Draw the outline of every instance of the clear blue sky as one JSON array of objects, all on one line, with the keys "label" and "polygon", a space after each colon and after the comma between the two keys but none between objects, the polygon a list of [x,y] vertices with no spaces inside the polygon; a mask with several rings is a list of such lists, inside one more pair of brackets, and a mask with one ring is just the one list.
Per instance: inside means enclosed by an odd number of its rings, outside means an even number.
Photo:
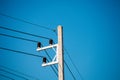
[{"label": "clear blue sky", "polygon": [[[74,68],[69,59],[67,55],[65,53],[65,60],[68,64],[74,74],[76,78],[76,80],[120,80],[120,1],[118,0],[0,0],[0,13],[2,13],[15,17],[25,20],[52,28],[57,29],[57,25],[62,25],[64,29],[64,44],[68,51],[72,59],[79,70],[79,71],[81,75],[80,77],[77,72]],[[31,75],[38,78],[40,80],[57,80],[56,76],[50,67],[43,67],[41,66],[42,62],[42,59],[40,58],[19,54],[8,51],[2,50],[0,48],[0,65],[3,65],[7,67],[21,72],[27,74]],[[22,22],[11,19],[0,15],[0,26],[8,27],[9,28],[18,30],[35,34],[52,38],[56,43],[57,41],[57,36],[51,31]],[[47,55],[43,52],[37,52],[36,49],[36,43],[34,43],[22,40],[7,37],[3,36],[0,35],[0,47],[23,51],[43,56]],[[6,30],[0,29],[0,33],[2,33],[16,36],[40,41],[45,45],[48,45],[48,40],[33,37],[21,34]],[[65,80],[74,80],[71,76],[66,67],[65,70]],[[17,80],[24,80],[7,73],[0,71],[0,73],[13,78]],[[51,50],[47,50],[51,56],[55,54],[51,51]],[[0,80],[8,80],[8,79],[1,76],[0,75]]]}]

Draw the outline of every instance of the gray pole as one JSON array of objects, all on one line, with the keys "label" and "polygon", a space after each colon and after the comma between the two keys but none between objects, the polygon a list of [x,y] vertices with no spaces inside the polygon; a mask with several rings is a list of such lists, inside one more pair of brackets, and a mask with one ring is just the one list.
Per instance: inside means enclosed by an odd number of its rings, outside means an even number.
[{"label": "gray pole", "polygon": [[63,63],[64,59],[63,61],[64,57],[63,50],[63,27],[59,25],[58,28],[58,77],[59,79],[57,80],[64,80],[64,61]]}]

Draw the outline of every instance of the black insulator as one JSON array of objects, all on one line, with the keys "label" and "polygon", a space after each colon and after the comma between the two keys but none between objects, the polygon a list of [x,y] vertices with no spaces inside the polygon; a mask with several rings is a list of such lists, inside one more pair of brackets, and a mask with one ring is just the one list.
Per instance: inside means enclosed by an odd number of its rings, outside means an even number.
[{"label": "black insulator", "polygon": [[51,38],[49,41],[50,46],[51,45],[53,44],[53,40]]},{"label": "black insulator", "polygon": [[46,63],[46,57],[43,58],[43,63]]},{"label": "black insulator", "polygon": [[39,42],[38,41],[37,47],[41,47],[41,43]]}]

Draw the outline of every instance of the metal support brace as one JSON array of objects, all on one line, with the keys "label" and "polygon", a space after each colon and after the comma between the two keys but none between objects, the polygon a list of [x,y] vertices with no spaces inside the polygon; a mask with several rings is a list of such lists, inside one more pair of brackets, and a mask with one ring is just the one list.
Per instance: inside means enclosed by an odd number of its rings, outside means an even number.
[{"label": "metal support brace", "polygon": [[[58,64],[58,80],[64,80],[64,61],[63,63],[64,59],[63,48],[63,27],[59,25],[58,28],[58,44],[54,44],[52,45],[52,40],[50,43],[51,45],[49,46],[43,47],[39,47],[38,45],[37,51],[40,51],[52,48],[55,52],[56,53],[54,57],[51,62],[41,64],[43,65],[41,66],[48,66],[56,64]],[[56,50],[53,49],[56,48]]]},{"label": "metal support brace", "polygon": [[[58,62],[58,58],[57,60],[58,56],[58,44],[56,44],[52,45],[39,48],[41,47],[39,47],[38,46],[37,51],[40,51],[52,48],[55,52],[56,53],[54,57],[51,62],[41,64],[43,65],[41,66],[49,66],[55,64],[59,63]],[[57,50],[54,49],[55,47],[56,49]]]}]

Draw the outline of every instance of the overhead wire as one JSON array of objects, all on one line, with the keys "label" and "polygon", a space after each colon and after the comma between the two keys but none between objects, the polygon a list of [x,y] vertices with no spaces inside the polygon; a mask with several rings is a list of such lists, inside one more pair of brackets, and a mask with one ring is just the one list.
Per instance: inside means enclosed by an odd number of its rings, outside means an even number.
[{"label": "overhead wire", "polygon": [[[58,77],[58,75],[53,66],[50,66],[54,73],[55,73],[56,77]],[[47,61],[49,62],[48,58]]]},{"label": "overhead wire", "polygon": [[[57,73],[56,70],[58,71],[56,66],[54,65],[54,66],[50,66],[52,69],[53,70],[58,78],[58,74]],[[46,50],[44,50],[51,62],[52,61],[52,59]],[[48,62],[49,62],[49,60],[47,59]],[[54,68],[55,67],[55,69]],[[43,45],[42,45],[43,46]],[[55,70],[56,69],[56,70]]]},{"label": "overhead wire", "polygon": [[[22,54],[34,56],[43,58],[45,56],[41,56],[29,53],[20,51],[18,51],[10,49],[0,47],[0,49],[6,50],[19,53],[23,53]],[[54,72],[55,72],[56,76],[58,76],[54,68],[52,67],[51,67]]]},{"label": "overhead wire", "polygon": [[76,80],[76,79],[73,73],[68,65],[64,59],[64,62],[66,66],[71,74],[74,80]]},{"label": "overhead wire", "polygon": [[[30,22],[17,18],[4,14],[0,13],[0,15],[5,16],[11,18],[15,20],[21,21],[32,25],[38,26],[42,28],[49,29],[47,30],[52,30],[54,33],[56,30],[49,28],[48,28],[44,26],[43,26]],[[24,32],[11,29],[2,27],[1,25],[0,28],[1,28],[13,31],[21,33],[26,34],[37,37],[45,38],[46,39],[51,39],[49,38],[48,38],[36,35]],[[6,36],[20,39],[34,42],[38,42],[39,41],[30,40],[22,38],[12,36],[4,34],[0,34],[1,35],[2,35]],[[68,55],[72,63],[79,74],[80,76],[80,72],[79,71],[73,62],[70,56],[71,55]],[[73,74],[70,69],[66,62],[65,63],[72,75],[73,75]],[[76,78],[74,77],[73,77],[74,79]],[[48,56],[50,57],[49,54]],[[68,53],[67,52],[67,54],[68,54]],[[49,59],[50,59],[50,58],[49,57]]]},{"label": "overhead wire", "polygon": [[[76,70],[80,77],[81,77],[81,75],[79,71],[73,61],[65,47],[63,47],[64,49],[63,50],[65,54],[65,51],[68,56],[72,64]],[[65,60],[64,61],[64,62],[66,66],[71,74],[73,76],[74,80],[76,80],[76,79],[72,71]]]},{"label": "overhead wire", "polygon": [[43,58],[45,56],[36,55],[34,54],[21,51],[19,51],[11,49],[0,47],[0,49],[10,51],[15,52],[21,54],[32,56],[36,57],[40,57]]},{"label": "overhead wire", "polygon": [[[11,16],[1,13],[0,14],[0,15],[11,18],[12,19],[24,22],[32,25],[40,27],[46,29],[50,30],[54,32],[56,31],[56,30],[43,26],[37,24],[27,21],[17,18]],[[0,27],[0,28],[12,31],[25,34],[30,35],[36,37],[38,37],[46,39],[51,39],[46,37],[36,35],[34,34],[24,32],[12,29],[1,26]],[[5,34],[0,34],[0,35],[10,37],[19,39],[33,42],[38,42],[38,41],[27,39],[19,37],[9,35]],[[0,47],[0,49],[8,50],[11,51],[21,53],[26,54],[26,52],[18,51],[5,48]],[[51,67],[53,71],[54,71],[57,76],[58,76],[53,67],[54,66]],[[39,56],[40,55],[35,55],[27,53],[27,55]],[[46,53],[48,52],[46,51],[45,51]],[[50,57],[49,54],[48,56]],[[42,55],[42,57],[43,57],[43,56]]]},{"label": "overhead wire", "polygon": [[35,43],[39,42],[39,41],[28,39],[20,37],[18,37],[6,34],[0,33],[0,35],[10,37],[23,40],[28,41],[35,42]]},{"label": "overhead wire", "polygon": [[57,30],[51,29],[53,28],[48,28],[48,27],[37,24],[31,22],[18,18],[8,15],[1,13],[0,14],[2,16],[4,16],[15,20],[23,22],[29,24],[42,28],[55,32]]},{"label": "overhead wire", "polygon": [[[0,32],[0,35],[10,37],[19,39],[28,41],[35,42],[40,42],[38,41],[32,40],[24,38],[13,36],[5,34],[1,34]],[[9,30],[21,33],[33,36],[38,37],[42,37],[37,35],[32,34],[19,31],[18,31],[11,29],[0,26],[0,28]],[[56,76],[58,76],[54,68],[53,67],[52,65],[51,67],[54,72],[55,72]],[[13,51],[13,50],[2,48],[0,48],[1,49]],[[50,38],[43,37],[42,38],[48,39]],[[15,49],[14,52],[16,52]],[[48,53],[46,52],[45,50],[46,54]],[[49,56],[48,54],[49,58],[51,57]],[[18,52],[18,51],[17,50],[17,52]],[[52,60],[52,59],[51,58],[51,60]]]},{"label": "overhead wire", "polygon": [[[64,61],[64,62],[70,73],[74,80],[76,80],[76,79],[73,73],[65,60]],[[60,65],[59,63],[60,67],[62,66]]]},{"label": "overhead wire", "polygon": [[[0,49],[9,50],[10,51],[19,52],[22,53],[20,52],[22,51],[17,51],[9,49],[3,48],[0,47]],[[52,65],[51,67],[54,72],[55,72],[56,76],[58,76],[54,68],[53,67]],[[24,40],[35,42],[36,42],[38,41],[34,41],[21,38]],[[28,55],[32,55],[36,56],[37,55],[31,54]],[[22,52],[23,53],[25,54],[27,52]],[[16,38],[16,37],[12,36],[15,38]],[[47,53],[46,50],[45,52]],[[47,55],[50,57],[48,54]],[[21,39],[20,37],[19,39]],[[1,34],[0,33],[0,35],[1,35]],[[7,34],[7,36],[8,36],[8,35]],[[18,38],[19,37],[17,37],[17,38]],[[28,54],[29,53],[27,53],[27,54]],[[56,68],[56,67],[55,66],[55,68]]]},{"label": "overhead wire", "polygon": [[[76,79],[73,73],[65,60],[64,61],[64,62],[69,71],[72,76],[74,80],[76,80]],[[63,52],[64,54],[64,50],[63,48]],[[54,41],[53,43],[55,43]]]},{"label": "overhead wire", "polygon": [[77,67],[73,61],[71,57],[65,47],[64,50],[68,56],[71,62],[79,75],[81,78],[81,75]]},{"label": "overhead wire", "polygon": [[32,76],[18,71],[7,67],[2,65],[0,65],[0,67],[11,71],[22,75],[33,79],[35,80],[39,80],[39,79]]},{"label": "overhead wire", "polygon": [[16,80],[12,78],[3,74],[0,74],[0,76],[4,77],[11,80]]},{"label": "overhead wire", "polygon": [[2,71],[10,74],[20,78],[26,80],[30,80],[24,77],[11,72],[0,68],[0,71]]},{"label": "overhead wire", "polygon": [[[80,77],[82,76],[81,75],[77,67],[74,63],[67,50],[64,46],[63,48],[63,51],[66,51],[63,53],[67,52],[66,53],[68,56],[72,64],[76,70]],[[68,69],[73,77],[74,79],[75,80],[75,77],[71,70],[65,61],[64,61],[66,65],[68,68]],[[55,32],[56,37],[57,36],[57,32]],[[82,79],[83,78],[81,78],[81,79]]]},{"label": "overhead wire", "polygon": [[[57,68],[55,65],[51,66],[54,70],[56,74],[56,76],[58,77],[58,74],[57,74],[56,70],[58,71]],[[46,53],[48,57],[49,55],[48,53]],[[52,59],[49,58],[52,61]],[[55,67],[55,69],[53,67]],[[47,51],[44,51],[47,52]],[[56,69],[56,70],[55,70]]]},{"label": "overhead wire", "polygon": [[[64,59],[64,63],[69,71],[74,80],[77,80],[70,68],[66,61]],[[61,65],[59,64],[58,64],[60,67],[62,69]]]},{"label": "overhead wire", "polygon": [[38,35],[25,32],[13,29],[8,28],[4,26],[0,26],[1,29],[3,29],[16,32],[18,33],[22,33],[23,34],[32,36],[40,38],[49,39],[47,40],[51,39],[43,36]]},{"label": "overhead wire", "polygon": [[[47,50],[44,50],[50,60],[52,61],[52,59],[48,53]],[[55,69],[58,71],[56,66],[54,64]],[[43,45],[42,44],[42,46],[43,46]]]}]

